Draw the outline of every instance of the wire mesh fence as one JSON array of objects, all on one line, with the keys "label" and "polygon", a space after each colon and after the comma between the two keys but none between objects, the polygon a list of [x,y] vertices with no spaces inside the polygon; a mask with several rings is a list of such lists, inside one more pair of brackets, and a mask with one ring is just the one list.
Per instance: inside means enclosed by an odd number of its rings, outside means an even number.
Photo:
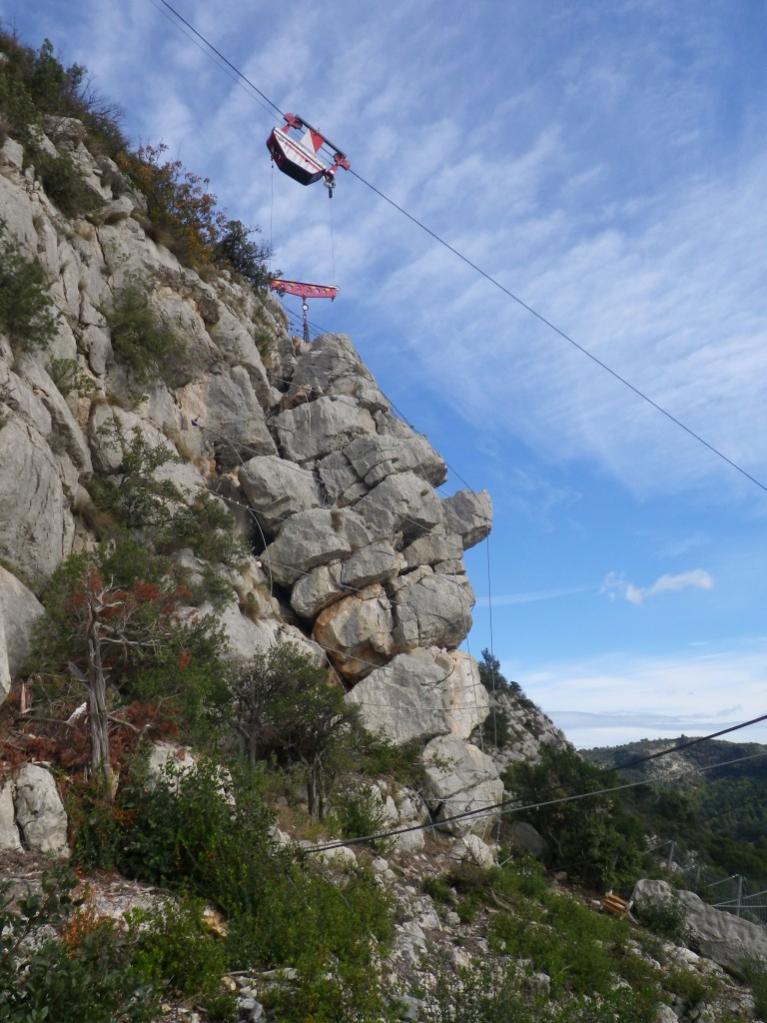
[{"label": "wire mesh fence", "polygon": [[647,851],[660,853],[668,869],[682,874],[691,887],[700,897],[714,908],[727,912],[760,925],[767,927],[767,889],[753,882],[743,875],[738,873],[725,877],[718,876],[707,870],[699,864],[680,865],[675,857],[678,851],[677,843],[672,839],[654,847]]}]

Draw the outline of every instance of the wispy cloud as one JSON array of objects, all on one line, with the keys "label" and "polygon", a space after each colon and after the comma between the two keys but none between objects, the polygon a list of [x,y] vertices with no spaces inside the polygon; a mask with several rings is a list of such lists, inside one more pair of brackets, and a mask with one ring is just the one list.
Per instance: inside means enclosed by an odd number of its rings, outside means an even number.
[{"label": "wispy cloud", "polygon": [[[510,606],[557,599],[587,592],[594,592],[596,588],[592,586],[583,585],[577,586],[554,588],[536,591],[493,595],[492,600],[493,607]],[[490,602],[488,596],[477,597],[477,607],[488,607]]]},{"label": "wispy cloud", "polygon": [[639,606],[648,599],[665,593],[676,592],[690,588],[705,590],[713,589],[714,581],[710,573],[702,569],[696,569],[676,574],[663,574],[648,586],[639,587],[628,581],[619,573],[611,572],[604,579],[600,591],[613,599],[620,597],[633,604]]}]

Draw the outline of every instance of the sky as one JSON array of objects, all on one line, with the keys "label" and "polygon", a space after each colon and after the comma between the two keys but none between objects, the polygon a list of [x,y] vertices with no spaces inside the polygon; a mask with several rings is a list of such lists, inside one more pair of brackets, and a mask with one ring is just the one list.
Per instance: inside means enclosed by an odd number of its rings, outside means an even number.
[{"label": "sky", "polygon": [[[0,1],[0,18],[33,45],[50,36],[64,61],[86,63],[98,90],[123,108],[125,129],[133,142],[161,142],[190,169],[209,178],[222,204],[274,245],[274,267],[289,277],[340,285],[336,303],[314,303],[310,318],[325,328],[347,332],[397,408],[446,458],[451,468],[444,494],[468,484],[492,494],[495,516],[492,538],[466,555],[478,602],[468,647],[475,656],[491,644],[507,677],[517,680],[579,747],[703,733],[767,712],[767,495],[450,254],[350,174],[340,171],[332,206],[321,185],[303,188],[272,169],[264,143],[276,117],[174,25],[156,0]],[[767,63],[763,58],[767,6],[760,0],[547,0],[402,0],[275,4],[176,0],[177,9],[282,109],[299,113],[339,144],[358,172],[759,480],[767,483],[767,144]],[[767,741],[767,727],[740,733],[744,740]]]}]

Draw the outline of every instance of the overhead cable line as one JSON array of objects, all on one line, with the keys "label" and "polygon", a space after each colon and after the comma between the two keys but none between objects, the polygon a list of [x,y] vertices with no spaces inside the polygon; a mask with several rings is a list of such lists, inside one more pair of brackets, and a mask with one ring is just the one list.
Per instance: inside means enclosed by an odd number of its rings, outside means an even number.
[{"label": "overhead cable line", "polygon": [[[349,172],[360,182],[439,244],[510,299],[641,399],[764,492],[767,493],[767,485],[695,430],[688,426],[668,409],[590,350],[576,340],[567,332],[488,272],[394,199],[352,168]],[[170,12],[200,40],[259,97],[283,117],[284,112],[238,68],[166,0],[159,0]]]},{"label": "overhead cable line", "polygon": [[[519,800],[507,800],[455,814],[438,820],[389,830],[370,835],[346,839],[301,849],[301,853],[315,853],[333,850],[345,846],[389,838],[413,832],[438,829],[446,824],[469,818],[481,819],[496,813],[516,813],[540,809],[551,806],[575,802],[602,795],[607,795],[642,786],[651,786],[660,782],[656,779],[644,779],[595,790],[519,805]],[[745,760],[754,759],[755,755],[749,755],[699,769],[703,772],[735,764]],[[755,756],[767,756],[767,750]],[[748,722],[736,727],[746,727]]]}]

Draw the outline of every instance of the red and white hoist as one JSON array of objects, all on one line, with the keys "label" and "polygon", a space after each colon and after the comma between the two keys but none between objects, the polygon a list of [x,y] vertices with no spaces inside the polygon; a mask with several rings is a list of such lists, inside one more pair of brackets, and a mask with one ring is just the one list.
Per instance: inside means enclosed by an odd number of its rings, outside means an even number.
[{"label": "red and white hoist", "polygon": [[274,128],[267,139],[266,145],[277,167],[285,174],[303,185],[309,185],[323,179],[331,199],[335,185],[335,176],[339,167],[349,170],[351,165],[345,154],[320,132],[297,115],[286,113],[283,117],[286,124]]},{"label": "red and white hoist", "polygon": [[276,292],[282,297],[287,294],[297,296],[302,299],[303,329],[303,338],[305,342],[309,342],[308,305],[308,299],[325,298],[334,301],[338,289],[334,286],[323,285],[280,279],[275,279],[270,282],[270,289]]}]

